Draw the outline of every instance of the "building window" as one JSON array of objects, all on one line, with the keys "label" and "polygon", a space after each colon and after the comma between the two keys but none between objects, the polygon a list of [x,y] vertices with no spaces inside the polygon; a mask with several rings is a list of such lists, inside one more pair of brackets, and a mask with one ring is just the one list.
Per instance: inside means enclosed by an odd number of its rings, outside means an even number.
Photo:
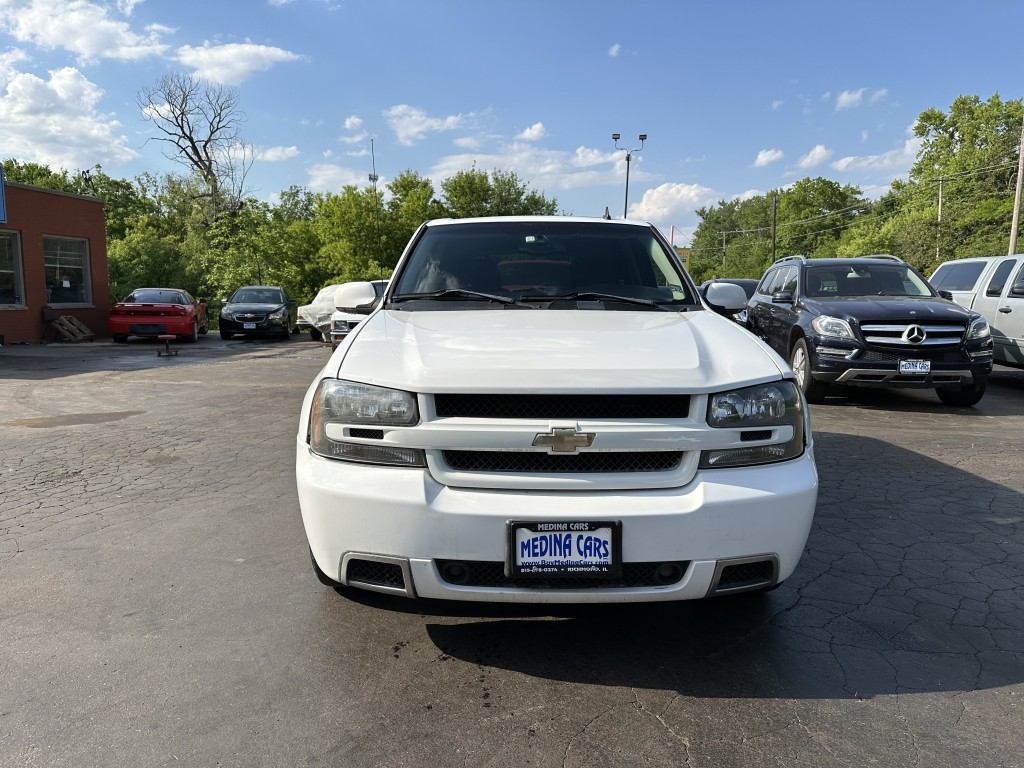
[{"label": "building window", "polygon": [[21,256],[17,234],[12,232],[0,232],[0,306],[22,306],[24,293],[22,275]]},{"label": "building window", "polygon": [[43,237],[44,264],[48,304],[91,304],[91,296],[88,265],[87,240],[55,237]]}]

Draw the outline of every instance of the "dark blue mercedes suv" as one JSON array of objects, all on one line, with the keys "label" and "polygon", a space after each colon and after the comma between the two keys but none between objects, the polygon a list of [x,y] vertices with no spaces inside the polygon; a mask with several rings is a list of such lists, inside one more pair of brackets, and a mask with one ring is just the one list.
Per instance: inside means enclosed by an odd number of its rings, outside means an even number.
[{"label": "dark blue mercedes suv", "polygon": [[747,327],[788,360],[809,403],[822,403],[833,383],[853,386],[934,388],[943,404],[969,407],[981,400],[993,362],[993,341],[984,317],[941,296],[918,271],[895,256],[881,255],[847,259],[809,259],[798,255],[776,261],[764,274],[747,306]]}]

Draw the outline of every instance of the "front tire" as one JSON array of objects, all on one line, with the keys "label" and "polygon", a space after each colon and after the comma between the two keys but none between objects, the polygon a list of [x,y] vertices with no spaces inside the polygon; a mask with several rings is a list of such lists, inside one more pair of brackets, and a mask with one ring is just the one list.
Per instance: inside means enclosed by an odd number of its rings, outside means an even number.
[{"label": "front tire", "polygon": [[791,351],[790,364],[794,371],[797,383],[803,392],[808,403],[819,404],[825,400],[828,390],[827,383],[815,380],[812,374],[810,357],[807,345],[806,339],[801,338],[796,341]]},{"label": "front tire", "polygon": [[111,336],[114,343],[123,344],[127,343],[128,336],[123,334],[115,334]]},{"label": "front tire", "polygon": [[315,328],[309,328],[309,334],[312,341],[318,342],[323,340],[323,335],[321,331]]},{"label": "front tire", "polygon": [[230,332],[222,329],[220,332],[220,336],[223,340],[227,340],[232,338],[233,334]]},{"label": "front tire", "polygon": [[963,386],[957,389],[937,389],[936,393],[942,403],[948,406],[961,407],[968,407],[976,405],[982,398],[987,388],[986,378],[978,376],[971,384]]}]

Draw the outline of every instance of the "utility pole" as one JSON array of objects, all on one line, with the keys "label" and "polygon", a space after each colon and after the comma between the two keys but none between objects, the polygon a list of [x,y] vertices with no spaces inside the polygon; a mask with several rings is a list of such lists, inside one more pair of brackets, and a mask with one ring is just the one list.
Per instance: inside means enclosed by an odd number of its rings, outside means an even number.
[{"label": "utility pole", "polygon": [[1016,247],[1022,195],[1022,176],[1024,176],[1024,122],[1022,122],[1021,142],[1018,149],[1019,160],[1018,165],[1014,205],[1010,237],[1008,255],[1012,255],[1016,253]]}]

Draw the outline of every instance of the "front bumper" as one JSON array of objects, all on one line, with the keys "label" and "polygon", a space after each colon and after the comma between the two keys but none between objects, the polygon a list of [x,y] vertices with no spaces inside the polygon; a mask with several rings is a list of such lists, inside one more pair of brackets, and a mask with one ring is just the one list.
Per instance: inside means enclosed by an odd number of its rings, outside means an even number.
[{"label": "front bumper", "polygon": [[[964,351],[956,349],[942,351],[915,349],[878,351],[861,347],[848,347],[829,338],[811,343],[810,350],[812,377],[817,381],[855,386],[895,388],[957,388],[969,386],[991,373],[993,362],[991,341],[970,346]],[[927,373],[900,373],[900,360],[927,360],[931,370]]]},{"label": "front bumper", "polygon": [[[818,491],[812,445],[796,460],[756,467],[700,471],[685,487],[634,491],[516,491],[450,487],[437,483],[426,469],[389,468],[336,461],[316,456],[300,438],[297,443],[296,474],[302,519],[314,559],[325,575],[343,584],[373,588],[361,578],[350,578],[352,562],[389,567],[397,574],[397,586],[378,586],[378,590],[414,597],[474,601],[550,603],[645,602],[704,598],[715,591],[724,565],[751,562],[774,564],[769,583],[779,583],[791,574],[801,557],[812,521]],[[587,581],[543,588],[504,584],[497,586],[457,583],[442,576],[445,562],[482,564],[499,569],[506,559],[507,523],[513,520],[546,521],[601,520],[622,521],[622,564],[678,563],[683,570],[678,579],[667,585],[587,586]]]},{"label": "front bumper", "polygon": [[[279,320],[268,318],[258,321],[244,321],[232,320],[221,316],[219,322],[220,332],[241,335],[281,335],[289,326],[288,317]],[[244,327],[251,324],[252,328]]]}]

